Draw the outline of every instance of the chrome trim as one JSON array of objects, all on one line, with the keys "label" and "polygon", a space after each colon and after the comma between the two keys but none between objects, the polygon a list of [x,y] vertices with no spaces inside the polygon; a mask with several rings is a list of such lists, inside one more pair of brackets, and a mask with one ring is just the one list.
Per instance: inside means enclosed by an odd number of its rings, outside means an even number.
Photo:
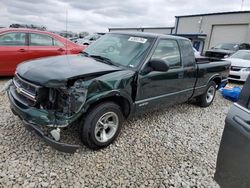
[{"label": "chrome trim", "polygon": [[135,100],[135,104],[137,104],[142,105],[138,103],[146,103],[146,102],[162,98],[174,95],[180,93],[188,92],[189,91],[193,91],[193,88],[189,89],[186,89],[184,90],[171,93],[165,94],[158,96],[148,98],[136,101]]},{"label": "chrome trim", "polygon": [[32,83],[28,82],[20,77],[18,74],[15,74],[16,77],[23,82],[36,88],[37,89],[41,88],[41,86],[36,85]]},{"label": "chrome trim", "polygon": [[244,107],[237,103],[235,103],[233,104],[242,110],[250,114],[250,110]]},{"label": "chrome trim", "polygon": [[35,96],[22,88],[20,86],[16,81],[17,80],[13,79],[13,82],[16,88],[17,93],[19,93],[23,95],[33,101],[36,102],[36,96]]},{"label": "chrome trim", "polygon": [[196,89],[194,90],[203,88],[207,87],[207,85],[203,85],[203,86],[196,87],[193,89]]}]

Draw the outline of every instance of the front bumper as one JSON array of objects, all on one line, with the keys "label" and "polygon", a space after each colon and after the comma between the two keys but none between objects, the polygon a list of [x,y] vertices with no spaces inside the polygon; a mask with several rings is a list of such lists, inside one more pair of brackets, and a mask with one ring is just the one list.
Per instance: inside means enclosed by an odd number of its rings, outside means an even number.
[{"label": "front bumper", "polygon": [[[50,138],[42,131],[41,127],[44,123],[46,125],[48,122],[49,124],[46,112],[47,111],[42,111],[31,107],[23,106],[14,98],[15,94],[14,88],[10,87],[8,91],[8,96],[10,103],[10,107],[12,111],[14,114],[19,116],[27,130],[34,132],[46,143],[52,147],[60,151],[69,153],[73,153],[81,146],[77,145],[74,145],[58,142]],[[34,122],[42,122],[39,124]]]},{"label": "front bumper", "polygon": [[249,71],[233,71],[231,70],[229,74],[229,77],[227,77],[231,80],[241,81],[245,82],[247,79],[250,73]]},{"label": "front bumper", "polygon": [[45,135],[45,133],[36,125],[34,125],[25,121],[23,121],[23,123],[27,130],[33,132],[41,138],[45,143],[59,151],[69,153],[73,153],[81,146],[79,145],[75,145],[69,144],[58,142],[52,139]]}]

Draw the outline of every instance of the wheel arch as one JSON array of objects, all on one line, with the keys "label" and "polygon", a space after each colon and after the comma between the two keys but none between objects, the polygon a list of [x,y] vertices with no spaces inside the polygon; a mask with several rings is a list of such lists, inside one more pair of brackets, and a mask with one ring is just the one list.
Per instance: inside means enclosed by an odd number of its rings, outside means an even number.
[{"label": "wheel arch", "polygon": [[212,81],[214,81],[216,84],[218,90],[220,84],[221,84],[222,79],[220,75],[214,75],[208,80],[207,85]]},{"label": "wheel arch", "polygon": [[86,106],[85,112],[87,112],[89,111],[98,105],[105,102],[113,102],[121,107],[122,112],[125,118],[126,118],[131,114],[133,106],[132,104],[133,104],[131,99],[129,99],[123,95],[119,94],[115,94],[111,95],[107,95],[92,101],[88,103],[87,108]]}]

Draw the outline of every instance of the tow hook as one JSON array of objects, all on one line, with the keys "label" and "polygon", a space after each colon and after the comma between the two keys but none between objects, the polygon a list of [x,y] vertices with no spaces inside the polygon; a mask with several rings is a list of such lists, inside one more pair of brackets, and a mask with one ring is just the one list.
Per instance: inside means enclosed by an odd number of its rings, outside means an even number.
[{"label": "tow hook", "polygon": [[58,129],[53,129],[50,133],[55,140],[55,141],[59,141],[60,139],[60,130],[61,132],[60,128],[56,128]]}]

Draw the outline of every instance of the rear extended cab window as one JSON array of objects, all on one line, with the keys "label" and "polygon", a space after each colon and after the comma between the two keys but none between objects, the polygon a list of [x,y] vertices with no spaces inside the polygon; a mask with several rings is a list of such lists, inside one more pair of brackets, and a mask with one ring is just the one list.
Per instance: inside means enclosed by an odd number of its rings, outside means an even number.
[{"label": "rear extended cab window", "polygon": [[194,61],[195,63],[195,58],[192,45],[191,42],[191,41],[185,39],[181,39],[177,42],[179,42],[182,56],[182,62],[185,68],[186,67],[193,66],[195,65]]},{"label": "rear extended cab window", "polygon": [[152,56],[152,58],[162,59],[163,60],[167,62],[168,62],[170,68],[176,68],[181,67],[181,57],[179,48],[178,44],[176,40],[168,39],[160,39],[160,40]]},{"label": "rear extended cab window", "polygon": [[24,32],[10,32],[12,33],[7,33],[0,35],[0,46],[23,46],[27,45],[26,37],[26,33]]}]

